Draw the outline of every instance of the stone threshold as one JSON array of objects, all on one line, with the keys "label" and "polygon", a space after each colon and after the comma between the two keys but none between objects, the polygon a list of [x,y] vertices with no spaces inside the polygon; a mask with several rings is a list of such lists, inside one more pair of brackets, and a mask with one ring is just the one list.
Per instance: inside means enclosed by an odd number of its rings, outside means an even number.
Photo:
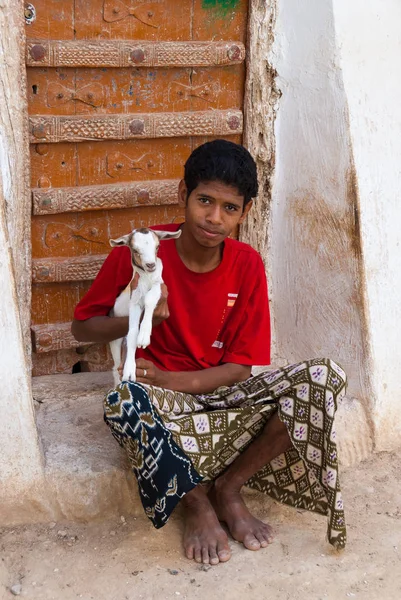
[{"label": "stone threshold", "polygon": [[[13,524],[38,521],[63,520],[84,522],[124,515],[138,515],[143,513],[135,478],[131,472],[124,452],[113,438],[103,419],[103,397],[113,385],[112,372],[100,372],[34,377],[32,383],[38,431],[43,453],[46,485],[46,502],[37,507],[37,516],[22,515]],[[340,461],[342,468],[357,464],[372,453],[372,441],[361,403],[354,399],[345,398],[338,412],[336,421],[338,437]],[[355,437],[355,421],[357,421],[359,435]],[[266,496],[260,499],[266,503]],[[261,369],[254,368],[255,374]]]},{"label": "stone threshold", "polygon": [[137,485],[124,453],[112,436],[103,419],[103,399],[106,392],[112,387],[113,381],[111,372],[99,372],[35,377],[32,381],[33,394],[38,431],[43,453],[45,476],[48,487],[48,520],[59,520],[86,521],[142,512],[142,507],[137,491]]}]

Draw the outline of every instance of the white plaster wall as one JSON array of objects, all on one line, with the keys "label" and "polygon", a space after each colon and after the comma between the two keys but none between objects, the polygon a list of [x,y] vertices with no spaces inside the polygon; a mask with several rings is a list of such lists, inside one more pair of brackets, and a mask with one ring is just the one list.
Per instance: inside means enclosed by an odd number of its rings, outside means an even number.
[{"label": "white plaster wall", "polygon": [[21,55],[24,49],[23,0],[1,0],[0,5],[0,391],[0,520],[2,524],[37,518],[47,510],[46,490],[42,458],[34,416],[30,369],[28,364],[30,308],[30,211],[28,158],[24,160],[29,155],[25,90],[25,77]]},{"label": "white plaster wall", "polygon": [[[1,283],[0,304],[0,381],[1,385],[0,404],[0,412],[2,416],[0,422],[0,493],[1,519],[4,524],[4,516],[9,514],[11,520],[13,514],[19,511],[24,503],[39,499],[44,494],[42,461],[33,412],[29,370],[26,364],[13,276],[11,255],[5,218],[4,203],[2,196],[0,178],[0,279]],[[4,154],[0,153],[0,170],[4,171]]]},{"label": "white plaster wall", "polygon": [[271,60],[278,73],[277,83],[282,92],[275,125],[276,147],[276,166],[273,182],[269,251],[274,337],[274,357],[276,362],[285,362],[320,356],[329,356],[343,365],[349,377],[346,410],[342,412],[343,443],[348,464],[368,455],[372,445],[369,421],[373,406],[369,377],[369,355],[366,349],[366,330],[360,248],[359,242],[354,170],[351,151],[346,98],[338,57],[331,0],[278,0],[274,43]]},{"label": "white plaster wall", "polygon": [[401,389],[399,379],[399,370],[401,363],[401,74],[401,4],[399,0],[334,0],[336,32],[341,56],[341,66],[349,109],[350,132],[359,190],[361,233],[369,330],[369,341],[373,370],[373,383],[376,400],[373,409],[376,450],[389,450],[401,445]]}]

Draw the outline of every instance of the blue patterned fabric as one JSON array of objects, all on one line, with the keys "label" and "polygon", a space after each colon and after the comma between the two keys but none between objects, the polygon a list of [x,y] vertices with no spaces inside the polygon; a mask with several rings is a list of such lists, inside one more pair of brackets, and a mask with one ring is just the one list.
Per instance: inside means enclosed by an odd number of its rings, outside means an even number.
[{"label": "blue patterned fabric", "polygon": [[193,466],[191,461],[174,441],[170,432],[166,429],[154,408],[144,387],[133,382],[122,382],[116,389],[109,393],[105,401],[105,421],[110,428],[114,437],[127,452],[133,471],[137,478],[139,491],[144,510],[156,528],[163,527],[177,504],[185,494],[195,487],[202,479]]}]

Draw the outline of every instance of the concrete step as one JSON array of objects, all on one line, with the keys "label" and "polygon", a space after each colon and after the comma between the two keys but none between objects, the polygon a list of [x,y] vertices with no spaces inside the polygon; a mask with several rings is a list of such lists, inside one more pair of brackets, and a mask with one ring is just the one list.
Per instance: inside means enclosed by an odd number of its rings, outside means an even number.
[{"label": "concrete step", "polygon": [[33,378],[33,394],[37,417],[38,430],[43,450],[45,474],[48,485],[50,519],[57,520],[64,519],[78,521],[85,521],[118,515],[137,514],[142,511],[135,478],[131,472],[124,453],[111,434],[103,419],[103,397],[113,382],[111,372],[105,373],[84,373],[69,375],[54,375]]}]

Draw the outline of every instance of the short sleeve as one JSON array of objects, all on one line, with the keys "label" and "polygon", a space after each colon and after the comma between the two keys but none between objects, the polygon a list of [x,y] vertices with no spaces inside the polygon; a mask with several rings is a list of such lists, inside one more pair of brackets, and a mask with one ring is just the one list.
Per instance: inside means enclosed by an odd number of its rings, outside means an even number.
[{"label": "short sleeve", "polygon": [[130,257],[130,251],[126,246],[113,249],[105,261],[91,287],[75,308],[74,319],[79,320],[85,320],[95,316],[104,316],[108,315],[115,302],[116,298],[125,288],[129,283],[132,277],[132,267]]},{"label": "short sleeve", "polygon": [[240,319],[235,325],[235,333],[229,346],[223,356],[222,362],[229,362],[251,366],[256,365],[266,365],[270,364],[271,333],[270,316],[266,276],[263,263],[259,255],[257,255],[254,268],[247,272],[247,279],[253,282],[246,304],[241,312]]}]

